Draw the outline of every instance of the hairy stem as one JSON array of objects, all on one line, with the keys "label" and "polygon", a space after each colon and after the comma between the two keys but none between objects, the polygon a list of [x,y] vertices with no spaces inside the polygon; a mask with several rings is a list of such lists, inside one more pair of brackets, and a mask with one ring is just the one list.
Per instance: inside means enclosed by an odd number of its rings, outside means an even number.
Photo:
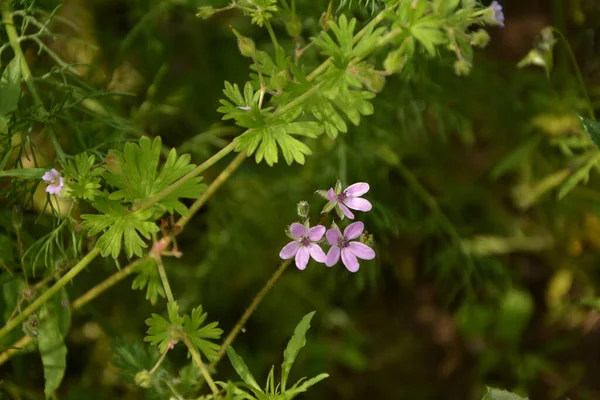
[{"label": "hairy stem", "polygon": [[238,321],[223,343],[216,356],[211,362],[208,369],[211,369],[215,367],[225,353],[227,349],[233,342],[250,317],[257,308],[262,300],[278,280],[286,268],[291,263],[291,259],[283,262],[255,297],[252,301],[250,305]]},{"label": "hairy stem", "polygon": [[27,317],[33,313],[68,283],[72,280],[93,260],[100,254],[100,250],[96,247],[82,259],[59,280],[51,287],[33,302],[21,313],[2,328],[0,330],[0,339],[24,321]]},{"label": "hairy stem", "polygon": [[267,29],[276,51],[279,47],[278,41],[271,25],[269,20],[265,20],[265,25]]},{"label": "hairy stem", "polygon": [[182,339],[185,344],[190,352],[195,363],[200,370],[204,378],[208,384],[215,397],[219,396],[219,391],[214,381],[211,376],[209,371],[202,361],[200,355],[189,339],[185,334]]},{"label": "hairy stem", "polygon": [[173,305],[175,302],[174,298],[163,263],[160,255],[156,255],[155,259],[163,287],[165,291],[168,303]]}]

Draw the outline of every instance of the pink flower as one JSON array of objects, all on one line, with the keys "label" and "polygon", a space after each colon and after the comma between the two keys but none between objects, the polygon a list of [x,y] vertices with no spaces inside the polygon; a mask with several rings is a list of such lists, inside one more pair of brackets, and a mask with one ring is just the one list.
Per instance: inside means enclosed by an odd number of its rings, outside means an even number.
[{"label": "pink flower", "polygon": [[293,223],[290,227],[290,231],[291,235],[295,240],[287,244],[281,251],[279,255],[282,259],[289,259],[295,256],[295,262],[298,269],[303,270],[306,268],[310,257],[321,263],[325,263],[326,256],[320,246],[315,243],[321,240],[326,230],[325,226],[320,225],[310,228],[307,223],[306,226],[299,223]]},{"label": "pink flower", "polygon": [[372,209],[371,203],[367,200],[360,197],[369,191],[370,187],[368,183],[360,182],[351,185],[342,191],[340,180],[336,184],[335,188],[330,188],[326,193],[326,197],[322,191],[317,191],[321,196],[325,197],[329,200],[328,204],[324,207],[323,212],[328,212],[335,207],[341,219],[344,215],[350,219],[354,219],[354,214],[349,210],[351,209],[366,212]]},{"label": "pink flower", "polygon": [[370,260],[375,258],[375,253],[373,249],[362,243],[355,241],[351,242],[350,240],[358,238],[362,233],[365,225],[361,222],[355,222],[346,227],[343,236],[338,228],[329,229],[326,233],[327,241],[333,246],[329,249],[325,263],[329,267],[335,265],[339,260],[341,255],[342,262],[350,272],[356,272],[359,268],[358,258],[366,260]]},{"label": "pink flower", "polygon": [[42,180],[50,184],[46,188],[46,192],[54,195],[59,194],[64,185],[64,179],[57,170],[53,169],[47,172],[42,176]]}]

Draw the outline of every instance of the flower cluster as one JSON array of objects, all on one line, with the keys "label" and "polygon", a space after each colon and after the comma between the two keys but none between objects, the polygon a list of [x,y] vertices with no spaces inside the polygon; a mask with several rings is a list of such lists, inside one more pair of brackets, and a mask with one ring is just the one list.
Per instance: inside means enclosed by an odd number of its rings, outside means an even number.
[{"label": "flower cluster", "polygon": [[[293,240],[283,247],[279,255],[283,259],[290,259],[295,257],[296,266],[301,270],[305,270],[310,258],[329,267],[338,263],[341,257],[342,262],[350,272],[356,272],[359,268],[358,259],[370,260],[375,258],[375,253],[373,249],[360,241],[355,240],[363,236],[364,224],[359,221],[349,224],[342,233],[339,227],[334,222],[328,231],[321,223],[311,228],[308,219],[307,202],[300,202],[298,209],[299,215],[306,220],[304,224],[292,223],[289,229],[289,236]],[[335,209],[340,219],[348,218],[354,220],[354,214],[349,210],[368,211],[373,207],[369,201],[360,197],[369,191],[370,186],[366,183],[356,183],[342,191],[341,184],[338,180],[335,188],[331,188],[327,191],[318,191],[316,192],[329,201],[321,212],[326,214]],[[324,235],[330,247],[326,255],[319,245],[323,240]]]}]

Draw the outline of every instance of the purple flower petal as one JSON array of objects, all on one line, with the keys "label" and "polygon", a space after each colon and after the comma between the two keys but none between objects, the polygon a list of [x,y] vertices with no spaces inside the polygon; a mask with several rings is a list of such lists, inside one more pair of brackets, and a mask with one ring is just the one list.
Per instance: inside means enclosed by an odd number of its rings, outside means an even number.
[{"label": "purple flower petal", "polygon": [[303,270],[306,268],[308,262],[310,257],[309,253],[309,249],[306,247],[301,247],[298,251],[295,256],[295,262],[298,269]]},{"label": "purple flower petal", "polygon": [[331,202],[337,202],[337,196],[333,188],[330,188],[327,193],[328,197]]},{"label": "purple flower petal", "polygon": [[330,248],[327,254],[327,257],[325,262],[326,266],[330,267],[334,265],[339,261],[340,257],[340,249],[337,245]]},{"label": "purple flower petal", "polygon": [[290,231],[293,237],[297,239],[299,239],[303,237],[306,233],[306,229],[303,224],[296,223],[292,223],[290,227]]},{"label": "purple flower petal", "polygon": [[371,260],[375,258],[375,253],[373,249],[366,245],[362,243],[358,242],[349,242],[349,248],[356,257],[366,260]]},{"label": "purple flower petal", "polygon": [[310,228],[308,232],[308,238],[312,241],[317,241],[321,240],[321,239],[325,233],[326,229],[325,227],[321,225],[317,225],[317,226]]},{"label": "purple flower petal", "polygon": [[59,193],[61,189],[61,187],[60,186],[50,185],[46,187],[46,192],[50,194],[55,195]]},{"label": "purple flower petal", "polygon": [[314,260],[318,262],[323,263],[325,262],[327,257],[321,247],[316,244],[312,243],[308,245],[308,247],[310,255]]},{"label": "purple flower petal", "polygon": [[359,267],[359,265],[358,261],[356,257],[349,248],[345,248],[341,250],[341,255],[342,261],[343,263],[350,272],[354,272],[358,271]]},{"label": "purple flower petal", "polygon": [[52,171],[56,171],[54,170],[50,171],[45,172],[43,176],[42,175],[42,180],[46,182],[51,182],[54,178],[55,177],[52,173]]},{"label": "purple flower petal", "polygon": [[344,238],[348,240],[353,239],[354,239],[360,236],[364,230],[364,225],[362,222],[358,221],[349,225],[345,228],[344,233]]},{"label": "purple flower petal", "polygon": [[362,211],[364,212],[369,211],[373,208],[372,207],[371,203],[367,200],[362,198],[356,197],[349,197],[351,198],[346,198],[343,202],[346,206],[352,209]]},{"label": "purple flower petal", "polygon": [[354,215],[344,204],[340,202],[338,205],[342,211],[345,216],[350,219],[354,219]]},{"label": "purple flower petal", "polygon": [[294,241],[289,243],[281,250],[279,254],[280,258],[285,259],[289,259],[295,256],[300,246],[300,242]]},{"label": "purple flower petal", "polygon": [[337,245],[338,241],[341,236],[341,232],[337,229],[329,229],[326,233],[326,237],[329,244],[333,245]]},{"label": "purple flower petal", "polygon": [[369,191],[370,187],[368,183],[359,182],[349,186],[344,192],[345,192],[347,196],[352,197],[356,197],[361,196],[367,192]]}]

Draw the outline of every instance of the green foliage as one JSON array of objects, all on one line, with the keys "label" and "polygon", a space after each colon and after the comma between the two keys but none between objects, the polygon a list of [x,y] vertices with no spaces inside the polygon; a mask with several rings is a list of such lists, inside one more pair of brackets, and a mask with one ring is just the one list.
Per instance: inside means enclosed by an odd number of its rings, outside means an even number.
[{"label": "green foliage", "polygon": [[278,11],[277,5],[277,0],[241,0],[237,2],[239,8],[243,11],[245,15],[250,15],[252,23],[256,24],[262,27],[266,23],[267,23],[274,13]]},{"label": "green foliage", "polygon": [[218,328],[218,322],[212,322],[202,326],[207,318],[207,313],[203,313],[202,305],[192,309],[191,315],[185,315],[183,319],[183,332],[190,340],[194,346],[210,360],[214,359],[220,346],[210,340],[219,340],[224,330]]},{"label": "green foliage", "polygon": [[585,131],[589,136],[595,145],[600,148],[600,122],[593,120],[581,118],[580,120],[583,127]]},{"label": "green foliage", "polygon": [[50,398],[60,385],[63,379],[66,367],[66,361],[67,349],[64,343],[64,338],[70,324],[70,311],[64,301],[66,301],[66,293],[63,291],[61,296],[55,296],[56,301],[51,301],[46,303],[40,308],[39,315],[39,321],[37,340],[38,347],[44,368],[44,376],[45,384],[44,391],[46,398]]},{"label": "green foliage", "polygon": [[93,154],[88,156],[85,152],[76,156],[74,161],[69,159],[63,166],[64,170],[64,174],[71,178],[64,190],[65,196],[92,201],[98,196],[102,195],[99,189],[101,186],[101,180],[100,175],[104,173],[104,168],[95,168],[96,158]]},{"label": "green foliage", "polygon": [[0,78],[0,132],[3,132],[7,121],[7,115],[16,110],[21,96],[21,85],[20,87],[21,77],[20,59],[17,55],[11,61],[4,70]]},{"label": "green foliage", "polygon": [[229,395],[251,400],[253,399],[260,400],[291,400],[311,387],[329,376],[328,374],[321,374],[306,381],[304,377],[298,381],[290,388],[286,388],[286,385],[290,370],[299,352],[306,345],[306,334],[310,326],[310,322],[315,313],[314,311],[304,316],[297,326],[284,352],[284,361],[282,365],[281,381],[279,385],[275,386],[274,375],[274,366],[270,369],[264,391],[258,384],[241,357],[235,351],[231,346],[227,348],[227,354],[232,365],[244,383],[239,385],[251,391],[254,397],[238,388],[231,385],[227,385],[223,382],[218,382],[222,387],[226,388]]},{"label": "green foliage", "polygon": [[281,381],[282,391],[285,391],[288,378],[291,369],[300,351],[306,344],[306,334],[310,327],[310,323],[315,313],[314,311],[303,317],[303,318],[297,326],[292,337],[289,342],[284,352],[284,361],[282,365],[282,372]]},{"label": "green foliage", "polygon": [[147,319],[145,322],[149,327],[147,331],[148,336],[143,339],[152,345],[156,345],[161,353],[165,352],[170,342],[179,340],[181,338],[172,336],[177,336],[177,333],[181,331],[184,319],[178,315],[179,306],[175,303],[171,303],[167,305],[168,315],[168,320],[157,314],[152,314],[151,318]]},{"label": "green foliage", "polygon": [[100,249],[103,256],[111,255],[114,258],[118,258],[123,244],[125,248],[125,252],[128,257],[132,257],[134,254],[140,257],[143,255],[143,249],[148,246],[141,237],[146,239],[150,239],[151,234],[158,232],[159,228],[155,223],[150,221],[155,213],[150,209],[136,211],[132,212],[116,201],[99,198],[92,205],[102,214],[85,214],[81,216],[84,228],[89,230],[88,235],[92,236],[103,232],[98,240],[97,245]]},{"label": "green foliage", "polygon": [[[170,151],[164,164],[158,173],[162,140],[158,136],[152,140],[146,137],[142,137],[138,144],[132,143],[126,143],[123,152],[115,151],[108,152],[117,159],[117,166],[108,172],[105,176],[106,182],[117,189],[109,195],[109,200],[117,200],[129,202],[136,204],[142,202],[166,189],[170,185],[192,171],[196,166],[190,163],[191,158],[189,154],[178,157],[175,148]],[[182,215],[187,215],[188,209],[177,199],[182,198],[197,198],[206,189],[206,185],[200,184],[202,177],[194,177],[186,182],[175,191],[159,201],[160,205],[164,206],[167,211],[171,213],[177,212]]]},{"label": "green foliage", "polygon": [[180,317],[178,313],[179,307],[176,302],[168,305],[168,320],[156,314],[152,314],[152,317],[146,320],[146,324],[149,326],[145,340],[149,342],[153,345],[157,345],[161,353],[165,352],[169,344],[181,340],[185,335],[195,347],[209,359],[214,359],[219,346],[209,340],[219,339],[223,331],[217,327],[219,323],[213,322],[202,326],[206,319],[207,314],[202,312],[202,306],[193,309],[190,316],[186,315]]},{"label": "green foliage", "polygon": [[161,282],[159,273],[156,266],[155,258],[149,257],[144,260],[138,268],[138,274],[132,283],[132,289],[146,290],[146,299],[150,301],[152,305],[155,305],[159,296],[165,299],[165,292]]}]

